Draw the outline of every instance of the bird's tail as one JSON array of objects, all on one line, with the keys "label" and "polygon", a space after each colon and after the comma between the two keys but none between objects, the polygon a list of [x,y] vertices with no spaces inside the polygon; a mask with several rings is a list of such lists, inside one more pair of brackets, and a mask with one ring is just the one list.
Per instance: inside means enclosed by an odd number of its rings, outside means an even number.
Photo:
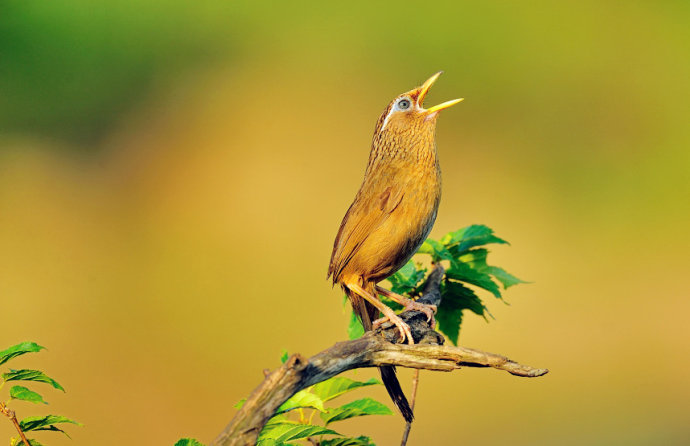
[{"label": "bird's tail", "polygon": [[[399,382],[394,366],[384,366],[379,368],[383,384],[392,400],[400,411],[405,420],[409,423],[414,419],[413,412]],[[378,309],[358,295],[354,293],[345,287],[343,287],[351,303],[353,310],[362,323],[365,331],[372,331],[372,321],[377,318],[379,313]],[[374,284],[368,284],[365,289],[372,295],[376,296]]]}]

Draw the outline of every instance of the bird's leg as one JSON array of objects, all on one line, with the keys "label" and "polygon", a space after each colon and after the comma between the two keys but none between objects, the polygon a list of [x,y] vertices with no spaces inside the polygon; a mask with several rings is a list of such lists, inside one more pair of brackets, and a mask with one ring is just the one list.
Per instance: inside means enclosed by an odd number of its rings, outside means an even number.
[{"label": "bird's leg", "polygon": [[405,342],[406,338],[407,338],[409,344],[414,344],[414,342],[409,325],[404,322],[399,316],[397,316],[393,310],[382,302],[375,296],[369,293],[357,284],[353,284],[347,283],[346,287],[373,305],[384,314],[383,320],[388,320],[400,330],[401,342]]},{"label": "bird's leg", "polygon": [[431,328],[434,329],[436,324],[434,316],[437,310],[436,305],[424,304],[415,301],[381,287],[377,285],[375,290],[379,293],[387,297],[404,306],[405,310],[414,310],[422,312],[427,316],[427,320],[430,324]]}]

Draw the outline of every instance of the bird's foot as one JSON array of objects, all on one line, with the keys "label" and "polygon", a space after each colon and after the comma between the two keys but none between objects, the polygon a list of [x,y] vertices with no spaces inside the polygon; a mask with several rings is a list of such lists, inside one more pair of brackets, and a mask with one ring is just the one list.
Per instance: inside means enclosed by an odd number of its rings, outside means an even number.
[{"label": "bird's foot", "polygon": [[412,310],[419,311],[425,314],[432,329],[434,329],[436,324],[434,316],[438,308],[434,305],[420,303],[401,295],[376,285],[376,290],[381,294],[389,298],[402,305],[405,310]]},{"label": "bird's foot", "polygon": [[409,325],[407,324],[397,315],[389,308],[387,308],[387,311],[383,311],[384,317],[376,320],[372,323],[374,330],[378,328],[384,323],[389,321],[393,324],[399,329],[401,337],[399,341],[403,342],[407,339],[408,344],[413,345],[414,341]]},{"label": "bird's foot", "polygon": [[407,311],[413,310],[415,311],[419,311],[425,314],[432,330],[436,325],[435,317],[434,316],[437,311],[437,305],[425,304],[410,300],[404,304],[404,309]]}]

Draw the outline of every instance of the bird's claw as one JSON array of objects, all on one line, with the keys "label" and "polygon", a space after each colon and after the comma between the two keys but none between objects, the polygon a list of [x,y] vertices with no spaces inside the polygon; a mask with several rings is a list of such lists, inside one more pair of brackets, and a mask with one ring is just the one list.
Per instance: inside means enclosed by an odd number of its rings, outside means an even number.
[{"label": "bird's claw", "polygon": [[383,317],[374,321],[372,325],[374,329],[378,328],[384,323],[389,321],[399,329],[400,335],[400,342],[404,343],[407,338],[408,344],[413,345],[414,341],[409,325],[404,322],[404,321],[392,311]]},{"label": "bird's claw", "polygon": [[429,322],[432,329],[434,329],[436,324],[435,318],[434,316],[437,311],[437,306],[430,304],[424,304],[414,301],[410,300],[404,307],[406,311],[414,310],[415,311],[419,311],[423,313],[427,316],[427,322]]}]

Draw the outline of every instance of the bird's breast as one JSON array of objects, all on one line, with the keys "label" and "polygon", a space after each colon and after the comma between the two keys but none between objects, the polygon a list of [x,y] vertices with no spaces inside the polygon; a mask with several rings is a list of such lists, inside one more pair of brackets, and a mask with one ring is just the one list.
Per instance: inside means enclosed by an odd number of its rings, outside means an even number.
[{"label": "bird's breast", "polygon": [[354,264],[366,265],[367,276],[376,281],[385,279],[403,266],[413,255],[429,234],[435,221],[441,194],[441,176],[437,165],[425,166],[415,165],[393,172],[389,171],[385,182],[381,186],[400,188],[401,198],[386,220],[368,236],[360,249]]}]

